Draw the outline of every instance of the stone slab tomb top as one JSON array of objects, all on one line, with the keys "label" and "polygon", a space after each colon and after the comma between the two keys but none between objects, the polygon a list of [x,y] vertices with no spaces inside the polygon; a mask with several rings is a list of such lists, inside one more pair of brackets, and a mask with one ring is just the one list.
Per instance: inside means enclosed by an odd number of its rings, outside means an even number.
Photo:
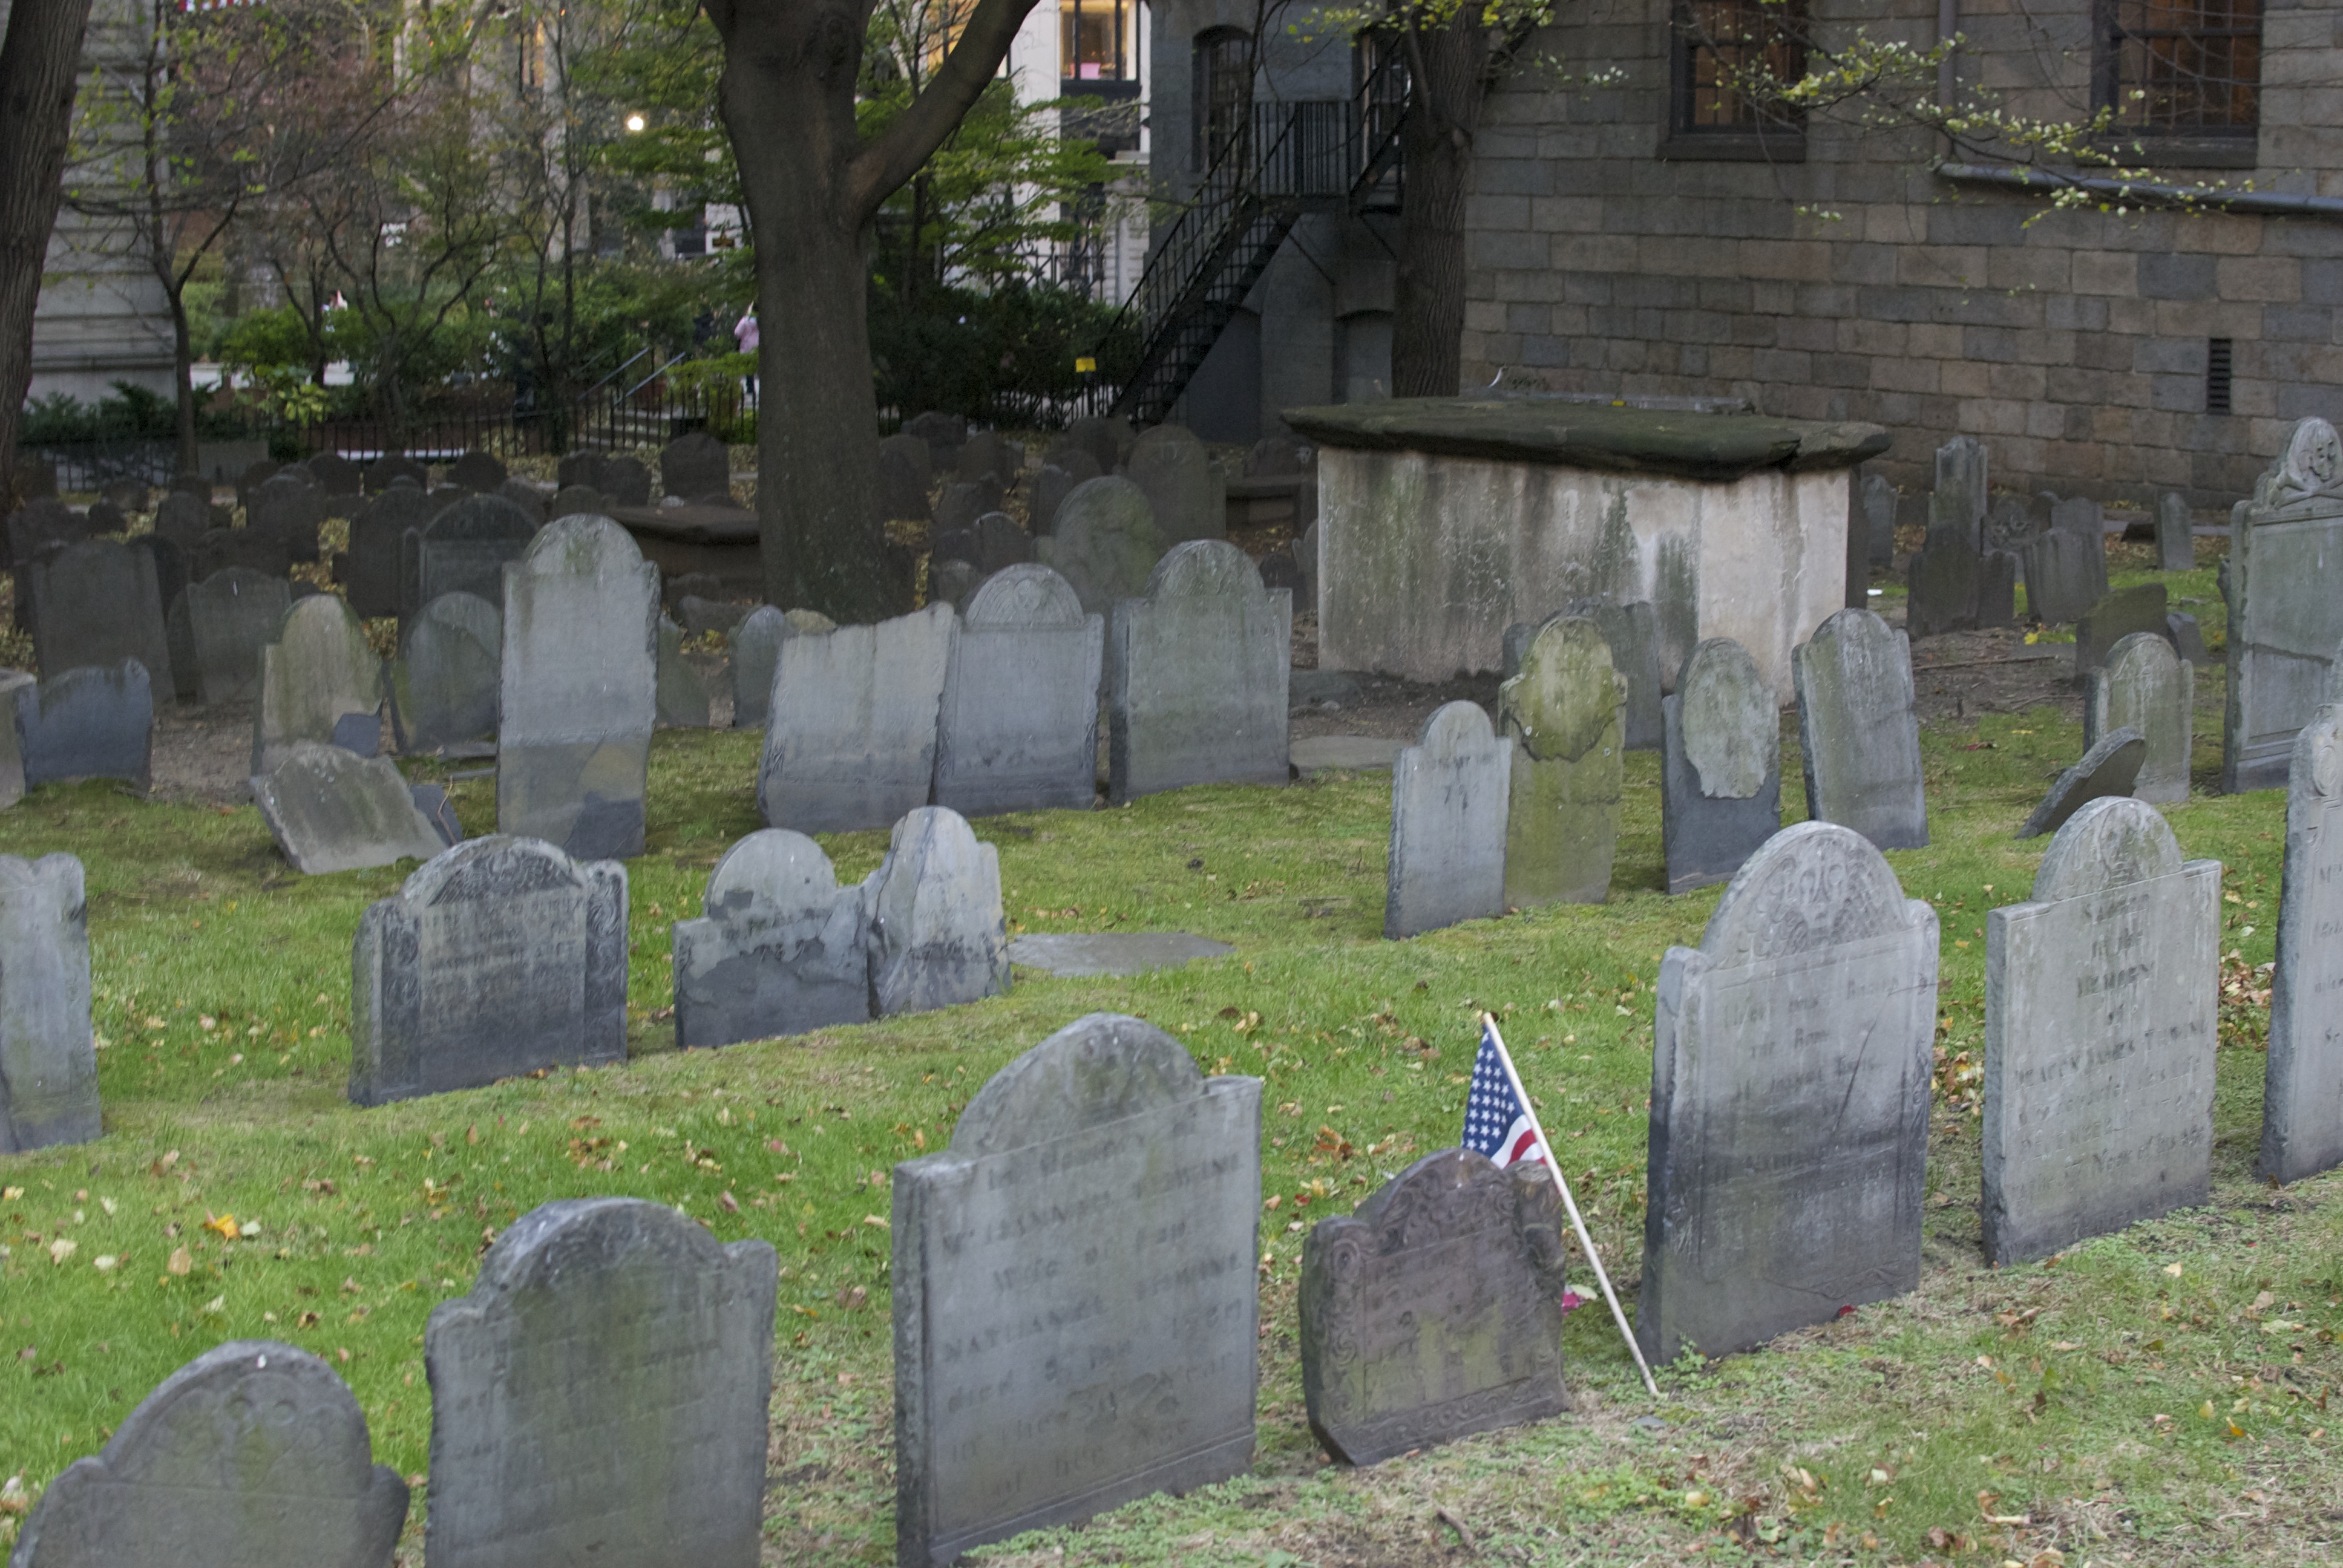
[{"label": "stone slab tomb top", "polygon": [[1886,452],[1892,437],[1884,427],[1861,422],[1831,423],[1504,398],[1410,398],[1282,410],[1282,417],[1298,433],[1332,447],[1395,450],[1726,481],[1769,467],[1799,470],[1846,467]]}]

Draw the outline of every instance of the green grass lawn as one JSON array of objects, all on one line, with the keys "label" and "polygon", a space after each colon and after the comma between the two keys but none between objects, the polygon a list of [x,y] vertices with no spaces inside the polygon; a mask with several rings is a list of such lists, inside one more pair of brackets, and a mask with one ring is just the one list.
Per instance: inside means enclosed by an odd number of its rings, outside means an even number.
[{"label": "green grass lawn", "polygon": [[[0,1159],[0,1469],[29,1500],[179,1363],[226,1339],[272,1335],[327,1356],[357,1392],[381,1459],[419,1480],[429,1434],[420,1339],[432,1305],[467,1290],[489,1238],[542,1201],[616,1191],[675,1204],[726,1239],[765,1237],[781,1254],[768,1561],[806,1564],[892,1561],[888,1183],[893,1163],[948,1141],[958,1108],[1004,1061],[1084,1011],[1136,1012],[1182,1038],[1206,1070],[1266,1078],[1260,1452],[1253,1473],[1182,1499],[1157,1498],[981,1554],[1006,1563],[1393,1564],[1474,1560],[1627,1564],[1707,1554],[1823,1562],[2298,1563],[2321,1556],[2343,1513],[2327,1412],[2343,1315],[2343,1187],[2325,1179],[2278,1192],[2255,1182],[2264,1011],[2247,998],[2223,1010],[2213,1202],[2020,1269],[1979,1262],[1974,1061],[1981,1052],[1985,910],[2026,897],[2043,845],[2009,837],[2081,736],[2051,708],[1924,731],[1935,845],[1889,857],[1908,892],[1935,902],[1943,922],[1942,1051],[1922,1290],[1753,1354],[1667,1369],[1654,1406],[1599,1306],[1572,1315],[1564,1337],[1574,1413],[1353,1473],[1326,1464],[1303,1420],[1292,1302],[1303,1228],[1457,1134],[1479,1008],[1497,1011],[1614,1273],[1631,1296],[1639,1261],[1653,978],[1668,944],[1695,942],[1718,894],[1663,895],[1655,757],[1634,754],[1613,900],[1381,941],[1389,780],[1371,774],[1271,789],[1196,789],[1104,810],[991,819],[1012,925],[1024,930],[1188,930],[1236,944],[1231,957],[1141,979],[1055,980],[1021,970],[1013,994],[967,1008],[711,1052],[673,1050],[668,922],[691,914],[717,855],[754,828],[755,736],[663,732],[652,752],[649,852],[631,864],[630,1060],[359,1112],[347,1103],[349,939],[361,910],[397,886],[394,870],[303,879],[283,865],[253,809],[146,804],[102,783],[39,790],[0,819],[0,851],[77,853],[86,866],[106,1136],[95,1144]],[[2241,974],[2271,957],[2282,847],[2282,791],[2167,808],[2186,853],[2227,865],[2224,946]],[[2217,771],[2218,674],[2200,673],[2199,787]],[[885,847],[875,831],[829,839],[842,879],[868,873]],[[492,826],[486,780],[454,787],[468,830]],[[1785,807],[1802,816],[1793,723],[1785,726]],[[2213,598],[2208,570],[2166,578],[2177,595]],[[420,1563],[421,1490],[403,1553]],[[2218,647],[2218,603],[2196,607]]]}]

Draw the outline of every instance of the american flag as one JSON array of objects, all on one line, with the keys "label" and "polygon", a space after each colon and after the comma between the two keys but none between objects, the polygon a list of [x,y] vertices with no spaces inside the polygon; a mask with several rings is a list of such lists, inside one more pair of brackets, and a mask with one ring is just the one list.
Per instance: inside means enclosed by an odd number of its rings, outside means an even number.
[{"label": "american flag", "polygon": [[1501,1169],[1523,1161],[1544,1162],[1540,1137],[1528,1108],[1515,1086],[1514,1073],[1493,1018],[1484,1017],[1482,1040],[1473,1072],[1461,1141],[1462,1147],[1483,1153]]}]

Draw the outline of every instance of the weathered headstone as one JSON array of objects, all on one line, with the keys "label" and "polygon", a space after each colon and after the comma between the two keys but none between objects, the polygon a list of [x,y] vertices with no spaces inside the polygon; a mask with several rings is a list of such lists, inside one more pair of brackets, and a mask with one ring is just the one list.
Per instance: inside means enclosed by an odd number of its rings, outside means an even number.
[{"label": "weathered headstone", "polygon": [[975,564],[987,577],[1016,565],[1031,562],[1034,558],[1034,540],[1006,513],[993,511],[978,518],[974,529],[977,550]]},{"label": "weathered headstone", "polygon": [[2031,498],[2006,493],[1995,500],[1985,523],[1984,533],[1986,548],[2015,553],[2020,551],[2046,527],[2046,514]]},{"label": "weathered headstone", "polygon": [[2090,498],[2076,497],[2058,500],[2050,508],[2051,529],[2069,531],[2099,543],[2103,550],[2106,529],[2104,506]]},{"label": "weathered headstone", "polygon": [[931,480],[931,457],[927,443],[914,436],[899,433],[880,442],[878,507],[880,520],[903,519],[926,520],[930,516],[929,492]]},{"label": "weathered headstone", "polygon": [[2064,770],[2014,837],[2023,840],[2056,831],[2087,803],[2106,797],[2131,797],[2147,752],[2147,742],[2139,731],[2127,728],[2118,728],[2097,735],[2077,763]]},{"label": "weathered headstone", "polygon": [[184,549],[190,548],[210,526],[208,502],[182,491],[174,490],[163,497],[156,508],[155,531],[176,543]]},{"label": "weathered headstone", "polygon": [[1711,918],[1699,950],[1670,948],[1658,978],[1647,1179],[1648,1204],[1637,1337],[1647,1361],[1672,1361],[1689,1342],[1708,1357],[1734,1352],[1918,1284],[1938,960],[1938,921],[1927,903],[1906,900],[1880,852],[1852,829],[1811,820],[1782,830],[1737,872]]},{"label": "weathered headstone", "polygon": [[2104,538],[2067,529],[2052,528],[2035,537],[2023,550],[2023,570],[2030,615],[2046,624],[2067,624],[2079,620],[2107,591]]},{"label": "weathered headstone", "polygon": [[1928,837],[1908,639],[1869,611],[1845,609],[1828,618],[1808,641],[1795,648],[1793,659],[1807,810],[1810,819],[1848,826],[1882,849],[1926,847]]},{"label": "weathered headstone", "polygon": [[739,729],[763,728],[766,722],[780,642],[795,636],[827,633],[835,629],[834,623],[816,611],[799,609],[784,612],[771,606],[761,606],[748,616],[729,634],[728,646],[734,683],[733,728]]},{"label": "weathered headstone", "polygon": [[944,485],[932,512],[932,530],[935,537],[971,529],[977,518],[998,504],[1000,498],[990,487],[966,482],[950,482]]},{"label": "weathered headstone", "polygon": [[21,739],[14,719],[17,690],[33,689],[36,684],[35,677],[27,672],[0,668],[0,809],[14,806],[23,799],[26,787]]},{"label": "weathered headstone", "polygon": [[1023,447],[989,431],[972,433],[955,456],[954,471],[961,480],[975,482],[990,477],[1005,488],[1022,470]]},{"label": "weathered headstone", "polygon": [[695,501],[712,495],[730,496],[731,478],[729,449],[723,441],[703,431],[686,434],[669,442],[661,451],[659,458],[663,495]]},{"label": "weathered headstone", "polygon": [[1475,702],[1448,701],[1426,719],[1416,745],[1402,750],[1394,766],[1383,936],[1397,940],[1466,920],[1501,916],[1506,904],[1507,809],[1516,741],[1496,736],[1486,713]]},{"label": "weathered headstone", "polygon": [[275,636],[291,603],[287,581],[232,567],[194,583],[185,593],[201,700],[206,704],[251,699],[256,694],[262,650]]},{"label": "weathered headstone", "polygon": [[540,529],[519,507],[499,496],[472,496],[460,499],[431,518],[421,529],[408,535],[402,548],[401,614],[407,614],[445,593],[464,592],[492,598],[501,594],[505,564],[522,559]]},{"label": "weathered headstone", "polygon": [[2122,639],[2110,650],[2105,668],[2091,673],[2085,708],[2085,743],[2087,749],[2103,735],[2126,727],[2140,733],[2145,742],[2143,759],[2132,790],[2133,798],[2152,802],[2181,801],[2188,799],[2193,733],[2193,668],[2180,659],[2165,638],[2153,633],[2136,633]]},{"label": "weathered headstone", "polygon": [[370,460],[362,470],[363,489],[369,495],[380,493],[401,477],[409,479],[419,488],[427,487],[429,481],[428,470],[424,465],[402,454],[387,454]]},{"label": "weathered headstone", "polygon": [[642,852],[649,749],[657,709],[658,568],[644,560],[628,532],[607,518],[559,519],[538,534],[523,558],[505,565],[498,807],[498,829],[546,839],[581,858],[624,857]]},{"label": "weathered headstone", "polygon": [[939,471],[955,465],[959,448],[967,442],[969,432],[964,417],[929,410],[905,420],[901,427],[902,433],[922,440],[930,446],[931,467]]},{"label": "weathered headstone", "polygon": [[1513,742],[1504,866],[1504,903],[1516,909],[1557,902],[1601,902],[1606,899],[1615,853],[1624,779],[1622,745],[1627,680],[1618,673],[1596,621],[1567,614],[1544,623],[1523,655],[1520,672],[1499,688],[1498,714],[1502,733]]},{"label": "weathered headstone", "polygon": [[640,507],[649,505],[650,471],[643,463],[631,457],[606,457],[600,466],[597,487],[609,502],[618,506]]},{"label": "weathered headstone", "polygon": [[1047,809],[1087,809],[1094,803],[1099,696],[1105,632],[1101,617],[1085,612],[1070,585],[1045,566],[1011,566],[988,580],[969,600],[960,632],[950,649],[940,709],[932,800],[969,816]]},{"label": "weathered headstone", "polygon": [[307,459],[307,465],[320,489],[329,498],[358,495],[362,488],[362,474],[357,465],[337,452],[325,451],[314,454]]},{"label": "weathered headstone", "polygon": [[473,448],[465,452],[446,467],[445,476],[447,482],[480,493],[493,492],[506,482],[508,473],[505,464],[491,455]]},{"label": "weathered headstone", "polygon": [[373,904],[362,917],[354,943],[351,1101],[364,1106],[479,1085],[554,1066],[624,1060],[627,968],[627,877],[618,862],[575,860],[543,840],[499,834],[467,841],[418,867],[396,895]]},{"label": "weathered headstone", "polygon": [[374,1463],[365,1417],[356,1398],[323,1359],[287,1343],[246,1340],[214,1346],[170,1375],[126,1417],[99,1454],[75,1461],[45,1489],[15,1550],[15,1568],[75,1568],[169,1563],[187,1568],[247,1568],[297,1563],[308,1568],[389,1568],[409,1503],[408,1488],[394,1469]]},{"label": "weathered headstone", "polygon": [[51,558],[35,558],[28,565],[34,640],[39,668],[44,677],[55,677],[75,668],[114,666],[130,658],[145,666],[156,687],[167,694],[175,689],[154,555],[110,539],[88,539],[68,546]]},{"label": "weathered headstone", "polygon": [[246,529],[281,540],[291,561],[308,562],[317,559],[319,527],[323,517],[323,492],[306,479],[280,474],[253,490],[247,508]]},{"label": "weathered headstone", "polygon": [[1111,473],[1117,468],[1135,440],[1135,435],[1127,419],[1120,416],[1084,416],[1071,420],[1066,427],[1065,440],[1084,445],[1100,466],[1101,473]]},{"label": "weathered headstone", "polygon": [[1950,527],[1974,549],[1983,545],[1982,527],[1987,511],[1988,461],[1986,447],[1974,437],[1958,435],[1936,450],[1935,486],[1930,503],[1929,526],[1932,531],[1940,527]]},{"label": "weathered headstone", "polygon": [[2197,617],[2187,612],[2173,611],[2167,615],[2166,635],[2181,658],[2198,669],[2206,668],[2211,661]]},{"label": "weathered headstone", "polygon": [[415,802],[394,761],[384,756],[359,757],[337,747],[303,739],[282,748],[273,770],[252,777],[251,788],[261,814],[286,860],[307,876],[394,864],[401,859],[430,859],[445,848],[440,835]]},{"label": "weathered headstone", "polygon": [[101,498],[91,503],[85,515],[86,531],[92,536],[122,534],[127,527],[127,520],[121,508]]},{"label": "weathered headstone", "polygon": [[1195,784],[1233,782],[1283,784],[1289,778],[1287,701],[1291,656],[1291,597],[1265,590],[1249,557],[1224,540],[1190,540],[1164,556],[1149,577],[1143,597],[1119,601],[1109,614],[1106,659],[1110,795],[1115,802]]},{"label": "weathered headstone", "polygon": [[977,840],[963,817],[945,807],[919,807],[894,825],[887,856],[865,886],[870,926],[870,992],[874,1017],[969,1003],[1009,990],[1011,979],[996,848]]},{"label": "weathered headstone", "polygon": [[2327,687],[2343,638],[2343,591],[2338,591],[2338,570],[2343,570],[2343,442],[2328,421],[2311,417],[2295,424],[2283,453],[2258,480],[2253,498],[2232,509],[2230,548],[2220,577],[2228,611],[2227,636],[2227,678],[2222,789],[2230,793],[2276,787],[2287,781],[2295,735],[2328,699]]},{"label": "weathered headstone", "polygon": [[557,464],[556,487],[565,488],[574,486],[598,489],[603,466],[608,455],[599,450],[578,450],[563,455]]},{"label": "weathered headstone", "polygon": [[1916,638],[1976,628],[1983,565],[1982,554],[1967,542],[1958,524],[1932,525],[1923,548],[1910,558],[1907,586],[1906,628],[1909,638]]},{"label": "weathered headstone", "polygon": [[15,690],[14,722],[26,787],[81,779],[106,778],[123,779],[143,792],[150,782],[153,718],[152,688],[146,670],[135,659],[126,659],[114,668],[83,667]]},{"label": "weathered headstone", "polygon": [[1602,632],[1616,670],[1626,683],[1623,712],[1624,743],[1627,750],[1659,750],[1662,744],[1661,699],[1664,687],[1660,657],[1660,634],[1653,605],[1644,600],[1620,604],[1606,594],[1569,600],[1562,614],[1592,619]]},{"label": "weathered headstone", "polygon": [[973,568],[978,562],[980,544],[972,524],[967,528],[938,530],[932,533],[930,546],[931,568],[949,561],[958,561]]},{"label": "weathered headstone", "polygon": [[588,486],[568,485],[558,490],[548,507],[548,521],[576,515],[606,515],[608,504],[600,491]]},{"label": "weathered headstone", "polygon": [[364,619],[399,614],[401,566],[407,534],[420,531],[430,519],[427,504],[420,489],[400,484],[383,491],[353,516],[349,527],[349,546],[342,579],[352,608]]},{"label": "weathered headstone", "polygon": [[413,618],[404,637],[400,659],[393,673],[397,720],[405,750],[422,752],[493,737],[498,727],[502,654],[502,616],[495,605],[472,594],[450,594],[430,601]]},{"label": "weathered headstone", "polygon": [[689,1049],[799,1034],[828,1026],[869,1021],[870,1014],[868,899],[863,886],[839,887],[830,861],[815,840],[791,830],[767,829],[731,845],[709,877],[701,918],[674,922],[671,937],[678,1045]]},{"label": "weathered headstone", "polygon": [[[948,1148],[896,1167],[891,1229],[896,1394],[897,1562],[900,1568],[946,1568],[976,1546],[1030,1530],[1078,1520],[1157,1491],[1184,1492],[1246,1472],[1256,1439],[1261,1081],[1202,1075],[1180,1042],[1139,1019],[1094,1013],[1060,1030],[997,1073],[965,1108]],[[1073,1205],[1082,1222],[1061,1222]]]},{"label": "weathered headstone", "polygon": [[1124,461],[1124,473],[1148,498],[1154,522],[1168,546],[1194,539],[1224,538],[1226,528],[1225,478],[1212,465],[1201,441],[1188,430],[1174,425],[1159,425],[1139,435]]},{"label": "weathered headstone", "polygon": [[663,615],[659,619],[656,683],[656,723],[662,727],[706,728],[709,724],[710,699],[704,675],[683,653],[683,628]]},{"label": "weathered headstone", "polygon": [[1007,951],[1013,966],[1034,968],[1056,976],[1136,975],[1181,967],[1198,959],[1222,957],[1235,950],[1232,945],[1181,932],[1096,932],[1031,933],[1011,940]]},{"label": "weathered headstone", "polygon": [[431,1406],[430,1498],[423,1554],[435,1568],[544,1568],[592,1563],[639,1568],[756,1568],[761,1547],[778,1267],[773,1247],[761,1240],[719,1243],[702,1224],[666,1205],[619,1196],[549,1201],[520,1218],[489,1247],[469,1294],[433,1308],[423,1342]]},{"label": "weathered headstone", "polygon": [[1037,538],[1053,534],[1057,516],[1067,497],[1080,485],[1101,476],[1096,464],[1087,452],[1076,450],[1064,454],[1064,462],[1045,464],[1034,480],[1030,507],[1031,531]]},{"label": "weathered headstone", "polygon": [[290,571],[291,558],[284,540],[278,536],[246,528],[212,528],[198,538],[189,554],[191,575],[200,581],[232,569],[268,578],[285,578]]},{"label": "weathered headstone", "polygon": [[1570,1410],[1561,1354],[1565,1226],[1557,1188],[1543,1164],[1529,1161],[1502,1171],[1478,1151],[1449,1148],[1418,1161],[1348,1214],[1319,1221],[1305,1241],[1298,1302],[1303,1391],[1312,1432],[1338,1461],[1360,1466],[1466,1435],[1543,1420]]},{"label": "weathered headstone", "polygon": [[2186,498],[2173,491],[2158,495],[2156,507],[2155,527],[2160,569],[2169,572],[2193,570],[2195,564],[2192,510]]},{"label": "weathered headstone", "polygon": [[1882,475],[1871,474],[1864,477],[1858,494],[1858,511],[1865,523],[1865,538],[1867,565],[1874,567],[1890,567],[1895,554],[1895,523],[1897,496],[1896,487]]},{"label": "weathered headstone", "polygon": [[2167,629],[2167,589],[2159,582],[2126,588],[2103,596],[2077,624],[2074,671],[2078,686],[2086,683],[2089,675],[2105,664],[2113,648],[2125,638],[2139,632],[2164,638]]},{"label": "weathered headstone", "polygon": [[940,703],[958,622],[950,606],[932,604],[919,612],[870,626],[850,626],[824,634],[787,638],[779,645],[757,794],[767,824],[810,833],[889,826],[929,799],[934,771]]},{"label": "weathered headstone", "polygon": [[509,478],[494,487],[494,493],[520,508],[532,522],[539,526],[551,519],[547,509],[553,493],[528,480],[518,478]]},{"label": "weathered headstone", "polygon": [[2207,1198],[2209,1189],[2219,928],[2219,861],[2184,861],[2171,829],[2153,806],[2121,799],[2095,800],[2072,816],[2045,854],[2028,901],[1991,910],[1987,918],[1982,1201],[1986,1255],[1996,1265],[2018,1262]]},{"label": "weathered headstone", "polygon": [[1662,835],[1668,890],[1672,895],[1727,879],[1780,829],[1780,725],[1775,698],[1745,647],[1728,638],[1712,638],[1700,643],[1685,664],[1665,707],[1666,732],[1662,777]]},{"label": "weathered headstone", "polygon": [[1085,610],[1106,615],[1117,602],[1141,595],[1167,547],[1143,492],[1128,479],[1110,475],[1078,485],[1055,512],[1050,537],[1037,542],[1037,558],[1061,574],[1073,587]]},{"label": "weathered headstone", "polygon": [[102,1131],[91,1005],[91,982],[83,867],[72,854],[53,853],[35,861],[0,855],[0,1155],[95,1140]]},{"label": "weathered headstone", "polygon": [[2335,1005],[2343,990],[2343,944],[2335,940],[2343,928],[2343,709],[2323,706],[2298,735],[2290,769],[2283,875],[2277,928],[2276,968],[2271,980],[2263,1122],[2258,1175],[2289,1185],[2343,1161],[2343,1017]]},{"label": "weathered headstone", "polygon": [[275,641],[264,648],[256,698],[251,771],[257,776],[273,770],[294,741],[332,742],[337,725],[345,715],[377,715],[382,708],[382,663],[367,641],[362,623],[339,597],[327,594],[307,597],[289,608]]},{"label": "weathered headstone", "polygon": [[282,470],[282,466],[270,459],[263,458],[246,465],[235,480],[238,504],[249,508],[253,493]]}]

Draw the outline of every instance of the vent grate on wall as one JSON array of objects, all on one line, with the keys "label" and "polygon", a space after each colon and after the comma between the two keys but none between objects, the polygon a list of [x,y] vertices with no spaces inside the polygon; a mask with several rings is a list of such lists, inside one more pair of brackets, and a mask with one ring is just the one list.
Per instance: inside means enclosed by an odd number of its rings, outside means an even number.
[{"label": "vent grate on wall", "polygon": [[2232,413],[2233,339],[2226,337],[2208,338],[2206,385],[2206,407],[2207,414],[2225,415]]}]

